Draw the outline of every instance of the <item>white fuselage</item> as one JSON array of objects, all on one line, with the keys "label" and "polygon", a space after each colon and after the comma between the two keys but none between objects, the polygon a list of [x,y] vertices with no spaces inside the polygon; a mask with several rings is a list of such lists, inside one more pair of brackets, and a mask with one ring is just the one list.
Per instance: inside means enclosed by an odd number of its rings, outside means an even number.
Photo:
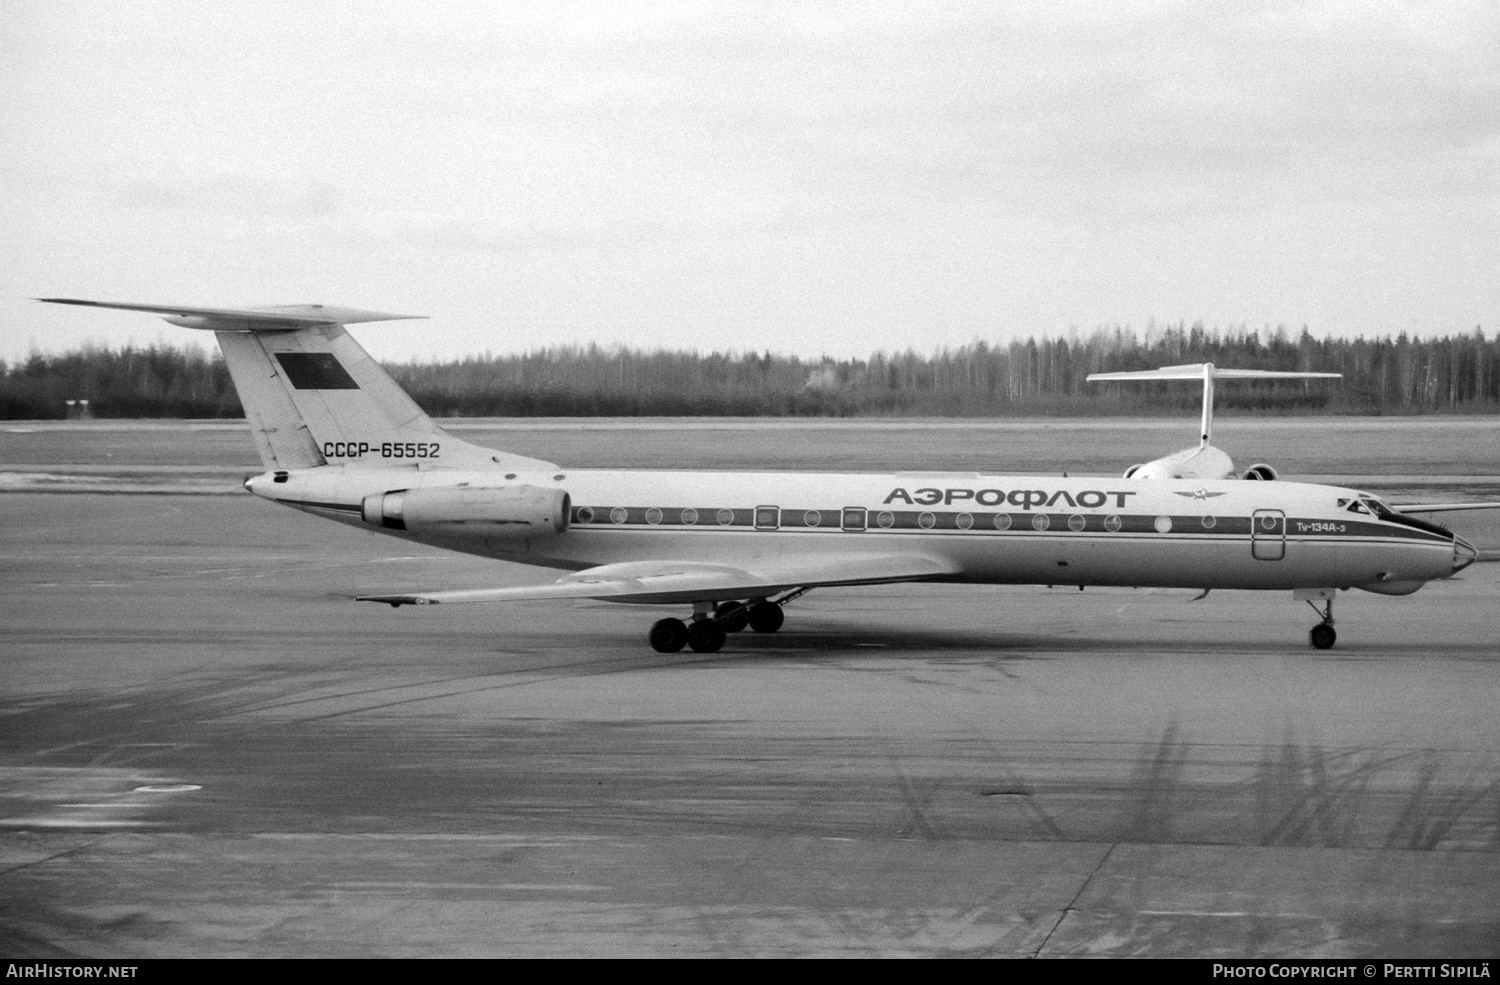
[{"label": "white fuselage", "polygon": [[[941,473],[839,474],[565,470],[540,474],[418,468],[327,467],[259,475],[246,485],[259,496],[350,524],[458,551],[520,563],[573,570],[643,559],[677,559],[747,566],[786,555],[925,554],[946,559],[956,573],[937,580],[980,583],[1254,589],[1361,588],[1401,595],[1432,579],[1448,577],[1473,559],[1472,548],[1452,536],[1347,510],[1357,490],[1301,483]],[[371,526],[361,510],[365,498],[398,490],[505,487],[509,485],[565,490],[572,499],[567,530],[490,536],[484,523],[438,534]]]}]

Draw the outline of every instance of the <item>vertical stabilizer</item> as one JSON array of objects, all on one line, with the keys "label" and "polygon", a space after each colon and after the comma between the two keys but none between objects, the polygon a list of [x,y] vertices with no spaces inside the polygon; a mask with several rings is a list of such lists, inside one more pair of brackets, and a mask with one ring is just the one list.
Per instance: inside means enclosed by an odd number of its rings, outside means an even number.
[{"label": "vertical stabilizer", "polygon": [[38,299],[58,303],[154,312],[165,315],[170,323],[215,331],[262,460],[269,469],[302,469],[328,464],[352,466],[404,466],[525,471],[556,469],[552,463],[487,449],[454,438],[438,427],[343,328],[348,323],[412,317],[313,305],[247,309],[207,309],[82,301],[70,299]]},{"label": "vertical stabilizer", "polygon": [[327,460],[318,450],[318,443],[303,420],[299,410],[269,356],[256,337],[252,333],[218,332],[216,334],[262,461],[267,468],[288,469],[307,468],[326,464]]}]

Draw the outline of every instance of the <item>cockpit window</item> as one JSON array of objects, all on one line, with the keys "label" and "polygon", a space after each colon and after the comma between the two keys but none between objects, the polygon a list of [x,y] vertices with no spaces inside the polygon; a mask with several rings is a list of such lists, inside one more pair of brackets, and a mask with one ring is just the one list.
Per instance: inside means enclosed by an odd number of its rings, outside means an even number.
[{"label": "cockpit window", "polygon": [[1371,512],[1363,505],[1359,499],[1340,498],[1339,505],[1344,508],[1349,512],[1363,515],[1367,515]]},{"label": "cockpit window", "polygon": [[1359,501],[1370,513],[1382,519],[1390,519],[1396,514],[1377,498],[1367,496],[1361,498]]}]

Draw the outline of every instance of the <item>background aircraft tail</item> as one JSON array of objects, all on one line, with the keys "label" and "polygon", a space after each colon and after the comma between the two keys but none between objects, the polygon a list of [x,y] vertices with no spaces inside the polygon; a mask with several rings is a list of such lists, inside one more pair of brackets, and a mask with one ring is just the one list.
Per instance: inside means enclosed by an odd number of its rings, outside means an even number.
[{"label": "background aircraft tail", "polygon": [[[1185,380],[1202,381],[1203,391],[1199,445],[1147,463],[1131,466],[1124,474],[1124,478],[1151,479],[1178,478],[1222,479],[1234,477],[1234,464],[1227,454],[1212,445],[1212,432],[1215,379],[1278,379],[1341,378],[1341,373],[1270,371],[1247,369],[1221,369],[1210,363],[1163,367],[1152,370],[1089,374],[1086,381],[1168,381]],[[1244,473],[1242,478],[1259,480],[1276,479],[1276,471],[1267,464],[1254,464]]]},{"label": "background aircraft tail", "polygon": [[520,471],[554,469],[552,463],[482,448],[454,438],[438,427],[346,331],[344,324],[415,317],[312,305],[246,309],[209,309],[44,298],[47,302],[158,313],[177,326],[214,330],[264,464],[271,469],[302,469],[328,464],[358,466],[418,466]]}]

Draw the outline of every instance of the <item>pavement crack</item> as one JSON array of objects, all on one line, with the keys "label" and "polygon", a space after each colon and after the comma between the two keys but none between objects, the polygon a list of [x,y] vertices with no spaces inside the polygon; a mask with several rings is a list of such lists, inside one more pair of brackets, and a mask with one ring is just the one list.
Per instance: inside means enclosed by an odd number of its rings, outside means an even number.
[{"label": "pavement crack", "polygon": [[1057,919],[1038,946],[1029,957],[1035,958],[1039,957],[1063,922],[1075,909],[1077,903],[1108,860],[1119,843],[1115,842],[1111,844],[1098,863],[1085,879],[1079,889],[1065,907],[1061,910]]},{"label": "pavement crack", "polygon": [[37,859],[0,870],[0,879],[15,873],[59,859],[73,855],[91,848],[98,843],[98,838],[84,844]]}]

